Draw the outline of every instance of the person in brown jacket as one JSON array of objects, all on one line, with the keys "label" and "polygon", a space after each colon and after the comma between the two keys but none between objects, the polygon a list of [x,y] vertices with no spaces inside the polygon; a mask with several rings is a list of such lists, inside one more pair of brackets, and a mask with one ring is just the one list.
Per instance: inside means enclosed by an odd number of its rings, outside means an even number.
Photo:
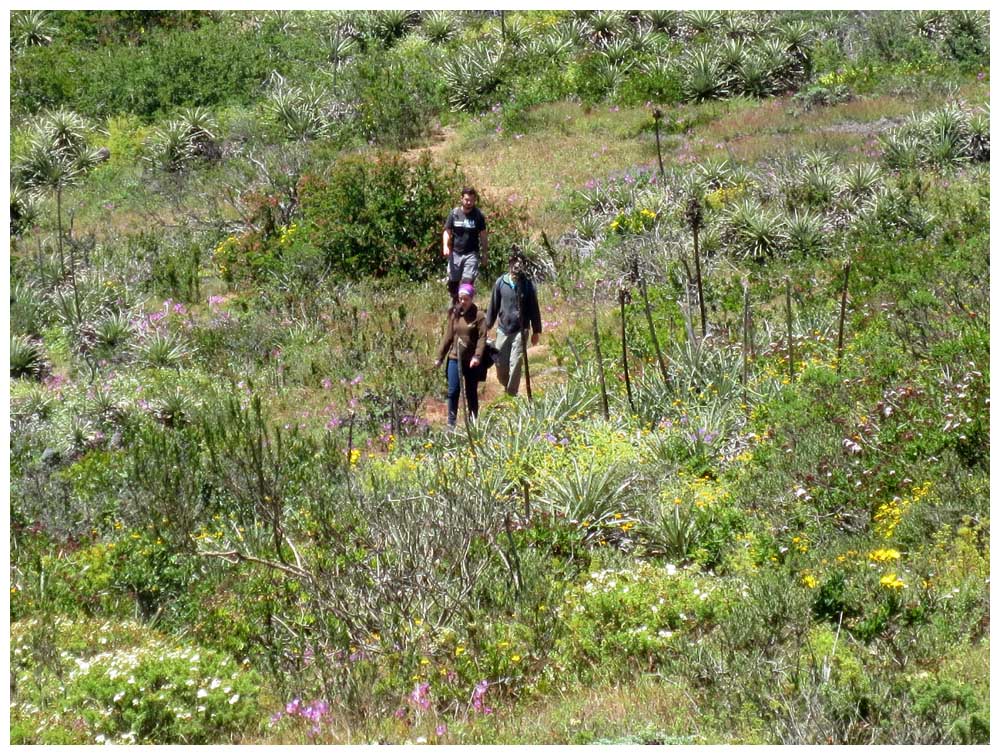
[{"label": "person in brown jacket", "polygon": [[465,282],[459,286],[457,302],[449,311],[445,334],[438,347],[435,366],[439,367],[447,357],[446,373],[448,384],[448,428],[455,428],[461,387],[459,373],[459,363],[464,378],[467,409],[471,417],[475,418],[478,413],[478,398],[479,366],[486,348],[487,331],[484,314],[474,303],[475,290],[473,284]]}]

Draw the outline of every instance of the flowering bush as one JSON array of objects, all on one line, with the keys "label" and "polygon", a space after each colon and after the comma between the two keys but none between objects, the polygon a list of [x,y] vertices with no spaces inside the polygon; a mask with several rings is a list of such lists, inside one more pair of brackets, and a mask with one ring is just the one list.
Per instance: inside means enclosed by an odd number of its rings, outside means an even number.
[{"label": "flowering bush", "polygon": [[[132,623],[120,624],[59,620],[54,638],[56,657],[40,664],[33,643],[34,620],[12,625],[12,673],[23,693],[12,711],[12,741],[23,743],[47,743],[50,729],[77,743],[158,744],[197,744],[236,741],[248,734],[260,715],[257,699],[261,678],[218,652],[172,642]],[[130,642],[113,639],[122,635],[133,638]]]},{"label": "flowering bush", "polygon": [[573,670],[585,677],[595,668],[633,670],[653,668],[664,660],[675,646],[701,621],[713,616],[717,601],[711,591],[669,563],[661,567],[641,562],[633,569],[601,569],[590,572],[568,590],[556,612],[564,624],[564,630],[556,643],[556,658],[560,667]]}]

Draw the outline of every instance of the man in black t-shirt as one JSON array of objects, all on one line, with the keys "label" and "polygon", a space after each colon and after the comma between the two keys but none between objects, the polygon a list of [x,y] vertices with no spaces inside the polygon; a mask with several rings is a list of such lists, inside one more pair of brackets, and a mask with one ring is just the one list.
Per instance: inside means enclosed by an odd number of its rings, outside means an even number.
[{"label": "man in black t-shirt", "polygon": [[457,293],[460,283],[474,283],[480,267],[487,264],[488,243],[485,216],[476,206],[478,198],[476,190],[470,186],[462,189],[462,204],[451,211],[446,219],[444,227],[442,256],[448,258],[448,288],[453,304],[457,301]]}]

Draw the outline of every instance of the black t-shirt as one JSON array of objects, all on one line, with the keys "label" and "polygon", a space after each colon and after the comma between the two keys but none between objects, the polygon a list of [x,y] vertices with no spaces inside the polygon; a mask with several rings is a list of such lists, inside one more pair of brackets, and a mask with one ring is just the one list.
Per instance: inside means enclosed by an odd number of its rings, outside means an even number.
[{"label": "black t-shirt", "polygon": [[456,207],[450,212],[445,224],[445,230],[451,230],[453,237],[453,253],[460,254],[478,253],[480,249],[480,233],[486,230],[486,222],[483,213],[475,206],[469,213],[465,213],[461,207]]}]

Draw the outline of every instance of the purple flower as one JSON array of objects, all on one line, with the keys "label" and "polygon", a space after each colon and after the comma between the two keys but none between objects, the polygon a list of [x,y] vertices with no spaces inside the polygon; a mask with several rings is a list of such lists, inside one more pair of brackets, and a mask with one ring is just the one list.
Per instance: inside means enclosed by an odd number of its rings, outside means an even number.
[{"label": "purple flower", "polygon": [[444,736],[448,730],[446,724],[440,724],[436,727],[435,732],[438,737]]},{"label": "purple flower", "polygon": [[213,295],[209,297],[208,302],[211,308],[214,308],[224,302],[224,297],[220,295]]},{"label": "purple flower", "polygon": [[355,386],[361,383],[363,379],[363,375],[362,374],[358,374],[350,381],[350,385]]},{"label": "purple flower", "polygon": [[271,716],[270,720],[271,724],[275,724],[283,718],[284,714],[280,710]]},{"label": "purple flower", "polygon": [[332,380],[329,378],[325,378],[321,381],[321,385],[324,390],[330,390],[332,387]]},{"label": "purple flower", "polygon": [[404,708],[400,707],[394,711],[394,715],[397,719],[401,719],[405,718],[406,714],[406,710]]},{"label": "purple flower", "polygon": [[431,703],[429,696],[430,684],[426,682],[422,683],[416,683],[410,697],[411,702],[423,710],[428,710]]},{"label": "purple flower", "polygon": [[288,715],[294,715],[300,712],[301,701],[298,697],[289,702],[286,706],[285,711]]},{"label": "purple flower", "polygon": [[485,695],[490,685],[487,680],[482,680],[474,686],[472,697],[472,706],[475,711],[482,714],[487,715],[491,714],[494,710],[490,707],[485,705],[484,700]]}]

